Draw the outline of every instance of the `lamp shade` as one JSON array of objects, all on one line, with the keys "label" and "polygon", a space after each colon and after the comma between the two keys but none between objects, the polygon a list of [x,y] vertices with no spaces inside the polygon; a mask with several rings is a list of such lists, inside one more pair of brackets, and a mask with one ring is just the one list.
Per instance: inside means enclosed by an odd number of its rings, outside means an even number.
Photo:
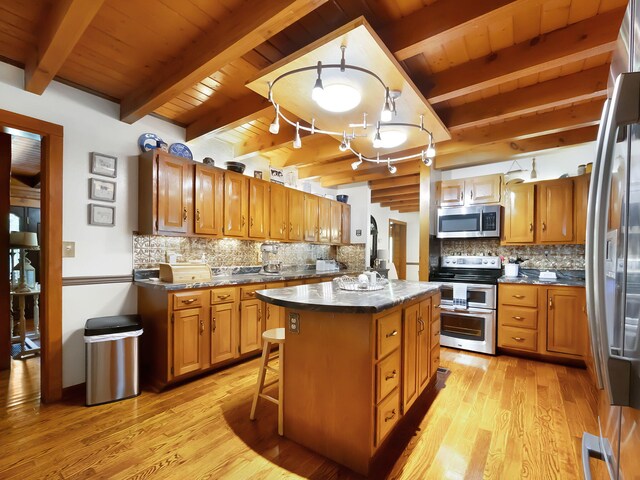
[{"label": "lamp shade", "polygon": [[10,232],[10,246],[15,247],[37,247],[38,245],[37,234],[33,232]]},{"label": "lamp shade", "polygon": [[385,249],[380,249],[378,250],[377,251],[377,258],[380,260],[388,260],[388,251]]}]

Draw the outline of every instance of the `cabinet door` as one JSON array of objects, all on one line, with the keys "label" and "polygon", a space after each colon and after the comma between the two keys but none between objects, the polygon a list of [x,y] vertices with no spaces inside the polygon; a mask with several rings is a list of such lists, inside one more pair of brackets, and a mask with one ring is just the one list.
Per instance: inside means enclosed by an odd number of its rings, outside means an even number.
[{"label": "cabinet door", "polygon": [[195,165],[195,172],[196,177],[195,186],[195,233],[201,234],[218,235],[222,235],[223,219],[224,183],[224,173],[220,170],[207,167],[200,165]]},{"label": "cabinet door", "polygon": [[158,169],[157,228],[159,232],[188,233],[188,222],[191,216],[192,205],[191,200],[193,176],[191,163],[184,159],[167,155],[157,154]]},{"label": "cabinet door", "polygon": [[304,240],[310,242],[318,242],[318,219],[319,199],[317,196],[309,194],[304,194]]},{"label": "cabinet door", "polygon": [[247,213],[248,193],[247,182],[248,178],[242,175],[225,172],[225,179],[224,202],[224,234],[230,236],[247,236]]},{"label": "cabinet door", "polygon": [[202,369],[202,354],[203,336],[205,327],[204,322],[204,317],[201,308],[193,308],[172,312],[173,334],[173,375],[178,376]]},{"label": "cabinet door", "polygon": [[271,304],[265,304],[265,313],[266,317],[265,322],[265,330],[269,330],[275,328],[284,328],[285,312],[285,308]]},{"label": "cabinet door", "polygon": [[586,236],[586,219],[588,200],[590,178],[590,174],[587,174],[574,178],[574,206],[575,239],[575,243],[580,244],[585,244]]},{"label": "cabinet door", "polygon": [[499,203],[501,199],[502,175],[486,175],[465,180],[466,196],[466,204],[471,205],[495,203]]},{"label": "cabinet door", "polygon": [[256,299],[252,300],[240,301],[240,353],[243,354],[255,351],[260,349],[262,344],[262,301]]},{"label": "cabinet door", "polygon": [[330,204],[330,242],[333,244],[338,244],[342,243],[342,203],[333,200]]},{"label": "cabinet door", "polygon": [[326,198],[318,198],[318,241],[324,243],[329,243],[331,240],[331,201]]},{"label": "cabinet door", "polygon": [[442,180],[440,187],[440,206],[446,207],[447,206],[460,206],[464,205],[464,198],[465,180]]},{"label": "cabinet door", "polygon": [[417,397],[419,389],[417,372],[418,358],[418,320],[420,313],[420,308],[419,303],[408,307],[404,311],[403,342],[403,376],[402,380],[403,394],[402,404],[403,406],[403,412],[407,412]]},{"label": "cabinet door", "polygon": [[304,213],[305,205],[304,200],[305,194],[297,190],[287,189],[288,195],[289,219],[289,224],[288,239],[294,241],[302,241],[304,238]]},{"label": "cabinet door", "polygon": [[430,364],[431,338],[429,330],[431,323],[431,299],[422,301],[419,305],[418,330],[418,338],[417,371],[419,392],[422,392],[428,383],[430,378]]},{"label": "cabinet door", "polygon": [[351,206],[347,204],[342,204],[342,228],[341,230],[342,244],[351,244]]},{"label": "cabinet door", "polygon": [[227,303],[215,305],[211,307],[211,316],[210,320],[211,326],[211,336],[210,363],[213,365],[226,360],[231,359],[237,356],[237,338],[236,334],[237,326],[236,315],[237,307],[237,303]]},{"label": "cabinet door", "polygon": [[585,332],[587,328],[584,313],[585,308],[584,293],[582,289],[566,288],[548,289],[547,294],[548,305],[547,322],[547,351],[575,355],[584,355]]},{"label": "cabinet door", "polygon": [[284,186],[273,183],[270,186],[270,225],[269,238],[277,240],[287,240],[288,218],[288,200],[287,191]]},{"label": "cabinet door", "polygon": [[532,243],[534,240],[534,216],[535,184],[519,184],[508,186],[505,193],[505,204],[503,233],[505,243]]},{"label": "cabinet door", "polygon": [[573,241],[574,228],[573,221],[573,179],[561,179],[545,182],[541,182],[538,186],[538,201],[537,205],[538,211],[537,233],[538,243],[565,243]]},{"label": "cabinet door", "polygon": [[251,178],[249,181],[249,236],[255,238],[266,238],[268,233],[270,204],[269,203],[270,198],[269,191],[269,184],[262,180]]}]

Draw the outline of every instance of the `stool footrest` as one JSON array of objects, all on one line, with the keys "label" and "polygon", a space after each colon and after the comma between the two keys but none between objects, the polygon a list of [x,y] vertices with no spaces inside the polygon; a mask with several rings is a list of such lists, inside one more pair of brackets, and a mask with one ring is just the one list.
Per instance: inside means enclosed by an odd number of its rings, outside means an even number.
[{"label": "stool footrest", "polygon": [[260,393],[259,396],[264,399],[269,401],[277,405],[279,405],[279,401],[273,397],[265,394]]},{"label": "stool footrest", "polygon": [[279,374],[279,370],[274,368],[267,365],[264,368],[269,371],[276,374]]},{"label": "stool footrest", "polygon": [[266,388],[271,386],[277,383],[278,383],[279,379],[277,378],[276,378],[272,380],[263,384],[263,388]]}]

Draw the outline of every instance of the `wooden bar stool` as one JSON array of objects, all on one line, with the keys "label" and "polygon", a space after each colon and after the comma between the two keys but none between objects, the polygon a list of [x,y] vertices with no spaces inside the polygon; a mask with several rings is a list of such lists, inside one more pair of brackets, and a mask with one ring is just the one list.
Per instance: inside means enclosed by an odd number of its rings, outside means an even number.
[{"label": "wooden bar stool", "polygon": [[[256,388],[254,393],[252,406],[250,416],[250,420],[255,420],[255,415],[259,397],[274,403],[278,406],[278,431],[279,435],[283,436],[283,380],[282,376],[284,361],[284,352],[285,332],[285,328],[276,328],[265,331],[262,335],[263,341],[263,350]],[[264,388],[268,387],[278,382],[278,399],[262,393]],[[267,370],[274,373],[278,376],[265,384],[265,379]],[[279,358],[279,369],[275,369],[269,366],[269,361],[276,359]],[[278,344],[278,352],[272,355],[270,347],[274,344]]]}]

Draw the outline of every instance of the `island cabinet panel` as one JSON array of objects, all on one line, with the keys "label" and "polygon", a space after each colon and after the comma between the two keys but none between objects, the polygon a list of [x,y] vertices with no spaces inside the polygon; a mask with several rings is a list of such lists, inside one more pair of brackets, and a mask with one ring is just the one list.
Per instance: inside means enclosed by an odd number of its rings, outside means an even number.
[{"label": "island cabinet panel", "polygon": [[342,209],[342,216],[341,239],[341,243],[347,245],[351,243],[351,205],[343,203],[341,207]]},{"label": "island cabinet panel", "polygon": [[240,354],[245,354],[259,350],[262,346],[262,302],[256,298],[252,300],[242,300],[240,303]]},{"label": "island cabinet panel", "polygon": [[248,182],[249,178],[240,174],[225,172],[224,202],[224,235],[229,236],[246,237],[248,232],[247,227],[248,203]]},{"label": "island cabinet panel", "polygon": [[202,308],[190,308],[188,309],[174,311],[172,315],[173,335],[173,375],[177,377],[192,372],[200,370],[203,366],[204,335],[205,329],[205,317]]},{"label": "island cabinet panel", "polygon": [[199,234],[216,235],[222,235],[223,231],[223,225],[224,175],[224,171],[198,164],[195,167],[195,233]]},{"label": "island cabinet panel", "polygon": [[319,237],[318,226],[318,222],[319,198],[310,194],[304,194],[304,241],[317,242]]},{"label": "island cabinet panel", "polygon": [[193,175],[192,164],[187,160],[167,155],[157,154],[157,178],[158,182],[157,195],[157,227],[158,233],[188,233],[188,227],[192,212],[192,193]]},{"label": "island cabinet panel", "polygon": [[210,317],[211,336],[210,363],[215,365],[238,356],[237,341],[237,309],[236,304],[231,302],[212,305]]},{"label": "island cabinet panel", "polygon": [[288,195],[288,205],[289,219],[288,240],[293,241],[303,241],[305,236],[305,225],[304,221],[305,213],[305,194],[299,190],[287,189]]},{"label": "island cabinet panel", "polygon": [[397,389],[376,407],[376,445],[379,445],[389,433],[396,424],[400,418],[401,413],[400,406],[400,395]]},{"label": "island cabinet panel", "polygon": [[322,243],[331,243],[331,200],[324,198],[318,198],[318,241]]},{"label": "island cabinet panel", "polygon": [[342,220],[342,203],[335,201],[330,201],[330,242],[333,244],[338,244],[342,243],[342,227],[343,229]]},{"label": "island cabinet panel", "polygon": [[431,376],[431,361],[430,357],[431,347],[431,338],[429,329],[431,325],[431,299],[420,302],[419,306],[418,329],[418,338],[417,345],[418,349],[417,362],[417,366],[418,387],[420,392],[425,388],[429,381]]},{"label": "island cabinet panel", "polygon": [[531,183],[508,186],[505,192],[504,204],[505,206],[504,212],[503,241],[508,244],[511,243],[515,244],[530,243],[534,243],[535,217],[534,218],[535,211],[534,207],[535,201],[535,185]]},{"label": "island cabinet panel", "polygon": [[574,239],[574,228],[573,219],[574,215],[573,198],[573,179],[569,178],[550,181],[540,182],[537,187],[538,191],[537,207],[538,211],[537,234],[538,243],[572,243]]},{"label": "island cabinet panel", "polygon": [[400,346],[401,338],[400,332],[401,326],[402,312],[398,310],[383,316],[377,319],[377,358],[380,359],[386,356]]},{"label": "island cabinet panel", "polygon": [[286,187],[274,183],[270,183],[270,190],[269,238],[276,240],[288,240],[288,225],[289,221],[288,206],[288,197]]},{"label": "island cabinet panel", "polygon": [[380,402],[399,386],[401,367],[401,360],[400,351],[398,348],[396,351],[383,359],[376,366],[376,402]]},{"label": "island cabinet panel", "polygon": [[270,205],[269,183],[259,179],[251,178],[249,180],[249,227],[248,229],[249,237],[256,238],[267,238],[269,231],[270,219],[269,221]]},{"label": "island cabinet panel", "polygon": [[404,413],[412,406],[418,395],[418,337],[420,308],[418,303],[404,309],[403,340],[403,378],[402,382],[403,388],[403,396],[402,403]]}]

